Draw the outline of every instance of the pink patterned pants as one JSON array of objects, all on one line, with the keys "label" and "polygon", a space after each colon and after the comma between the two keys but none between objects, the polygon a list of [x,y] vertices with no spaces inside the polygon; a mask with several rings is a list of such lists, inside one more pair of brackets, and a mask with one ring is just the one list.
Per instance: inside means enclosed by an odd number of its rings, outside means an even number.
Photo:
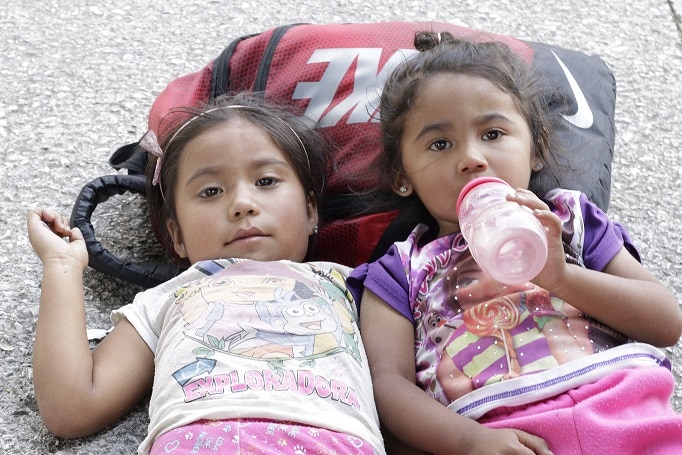
[{"label": "pink patterned pants", "polygon": [[170,454],[231,454],[235,455],[256,454],[298,454],[302,455],[327,454],[369,455],[374,453],[372,447],[363,440],[349,435],[328,430],[289,422],[281,422],[253,419],[236,419],[232,420],[204,420],[171,430],[157,438],[151,450],[151,455]]}]

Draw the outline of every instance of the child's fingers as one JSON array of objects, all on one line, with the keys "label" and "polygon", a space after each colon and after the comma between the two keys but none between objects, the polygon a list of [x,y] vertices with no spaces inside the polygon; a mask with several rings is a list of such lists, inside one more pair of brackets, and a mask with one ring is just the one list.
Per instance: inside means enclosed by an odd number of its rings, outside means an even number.
[{"label": "child's fingers", "polygon": [[80,229],[76,227],[75,227],[71,229],[71,232],[70,241],[76,241],[78,240],[83,241],[84,239],[83,235]]},{"label": "child's fingers", "polygon": [[27,219],[27,223],[29,232],[32,232],[42,228],[46,228],[51,229],[50,225],[51,221],[51,217],[45,215],[42,209],[32,209],[29,213]]},{"label": "child's fingers", "polygon": [[515,193],[507,196],[507,200],[516,202],[521,205],[528,207],[533,210],[548,210],[549,208],[546,203],[539,199],[534,193],[529,190],[523,189],[517,189]]},{"label": "child's fingers", "polygon": [[56,234],[66,238],[71,235],[71,229],[67,219],[60,214],[52,210],[44,208],[35,208],[30,211],[28,220],[29,224],[41,221],[51,230]]},{"label": "child's fingers", "polygon": [[549,237],[560,237],[562,233],[562,224],[560,218],[554,213],[549,210],[535,209],[533,212],[535,216],[547,231]]},{"label": "child's fingers", "polygon": [[34,250],[44,264],[55,259],[61,264],[65,261],[75,260],[84,269],[88,264],[88,251],[81,231],[77,228],[70,229],[66,218],[54,211],[47,209],[37,208],[29,211],[27,218],[29,240]]},{"label": "child's fingers", "polygon": [[80,260],[84,268],[87,267],[89,260],[89,256],[82,232],[79,228],[75,227],[76,228],[71,229],[71,234],[69,240],[71,245],[77,253]]}]

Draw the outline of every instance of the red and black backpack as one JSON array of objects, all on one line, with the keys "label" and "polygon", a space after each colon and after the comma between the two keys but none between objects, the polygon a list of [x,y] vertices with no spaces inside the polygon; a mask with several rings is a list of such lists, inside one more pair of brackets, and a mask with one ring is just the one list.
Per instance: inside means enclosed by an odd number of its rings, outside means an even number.
[{"label": "red and black backpack", "polygon": [[[234,39],[217,58],[198,71],[173,80],[156,99],[148,115],[148,128],[157,131],[162,119],[171,109],[182,106],[197,106],[223,94],[246,90],[264,93],[267,99],[288,103],[299,109],[337,144],[334,171],[329,175],[323,215],[326,221],[317,236],[314,259],[332,261],[354,266],[380,255],[394,241],[403,239],[413,226],[400,218],[400,207],[383,212],[352,216],[359,202],[357,194],[375,187],[377,177],[370,165],[381,149],[377,107],[383,81],[394,66],[414,51],[413,42],[416,31],[448,31],[458,38],[470,40],[495,40],[505,43],[541,73],[546,82],[568,94],[564,103],[554,107],[565,120],[557,131],[565,153],[554,157],[563,170],[560,176],[542,175],[541,188],[563,187],[580,190],[605,211],[608,207],[614,139],[615,81],[613,74],[601,58],[558,47],[470,29],[452,24],[433,22],[384,22],[356,24],[293,24]],[[144,173],[148,155],[137,143],[122,146],[112,154],[110,164],[116,169],[128,172],[102,176],[84,186],[74,205],[71,222],[83,232],[88,248],[91,268],[143,287],[152,287],[178,274],[182,270],[177,264],[123,261],[106,249],[96,238],[90,219],[97,205],[112,196],[126,192],[145,194]]]}]

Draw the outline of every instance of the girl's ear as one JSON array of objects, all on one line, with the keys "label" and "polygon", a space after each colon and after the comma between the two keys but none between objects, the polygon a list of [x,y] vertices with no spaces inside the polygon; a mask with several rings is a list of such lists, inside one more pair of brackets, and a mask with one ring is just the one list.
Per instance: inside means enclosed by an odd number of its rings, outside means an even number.
[{"label": "girl's ear", "polygon": [[406,176],[402,175],[397,176],[394,181],[392,185],[392,190],[397,194],[402,197],[406,197],[410,196],[413,192],[413,188],[409,182],[405,177]]},{"label": "girl's ear", "polygon": [[306,207],[307,205],[307,213],[309,224],[309,235],[313,235],[317,231],[319,220],[318,208],[316,200],[312,191],[307,198]]},{"label": "girl's ear", "polygon": [[184,243],[182,239],[182,235],[179,226],[176,221],[172,219],[168,219],[166,225],[168,231],[172,241],[174,249],[177,255],[181,258],[187,258],[188,256]]},{"label": "girl's ear", "polygon": [[533,158],[531,161],[531,169],[533,172],[537,172],[541,170],[544,166],[543,162],[538,158]]}]

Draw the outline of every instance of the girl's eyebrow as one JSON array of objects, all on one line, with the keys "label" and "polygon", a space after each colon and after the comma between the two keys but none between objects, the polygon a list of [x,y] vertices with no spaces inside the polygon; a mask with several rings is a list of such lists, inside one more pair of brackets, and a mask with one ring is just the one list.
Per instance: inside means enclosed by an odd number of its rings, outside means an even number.
[{"label": "girl's eyebrow", "polygon": [[204,176],[211,176],[219,174],[227,165],[214,165],[212,166],[208,166],[202,167],[198,169],[187,178],[186,184],[190,184],[191,182],[200,178]]},{"label": "girl's eyebrow", "polygon": [[506,115],[502,113],[498,112],[493,112],[489,113],[483,114],[476,118],[475,123],[480,124],[484,124],[492,121],[511,122],[513,121]]},{"label": "girl's eyebrow", "polygon": [[418,141],[424,136],[430,133],[442,131],[452,127],[454,123],[450,121],[443,121],[441,122],[436,122],[425,125],[418,133],[415,137],[414,143]]},{"label": "girl's eyebrow", "polygon": [[[450,128],[454,127],[454,122],[446,120],[427,124],[419,131],[415,138],[415,142],[419,140],[424,136],[430,133],[443,131]],[[474,124],[479,125],[483,125],[493,121],[509,123],[513,121],[506,115],[499,112],[492,112],[479,115],[474,120]]]},{"label": "girl's eyebrow", "polygon": [[[190,184],[191,182],[204,176],[214,176],[219,174],[229,167],[229,163],[224,163],[222,164],[218,164],[201,167],[191,174],[186,181],[186,184]],[[256,170],[267,167],[291,167],[288,162],[279,158],[268,157],[266,158],[259,158],[251,160],[248,165],[253,169]]]}]

